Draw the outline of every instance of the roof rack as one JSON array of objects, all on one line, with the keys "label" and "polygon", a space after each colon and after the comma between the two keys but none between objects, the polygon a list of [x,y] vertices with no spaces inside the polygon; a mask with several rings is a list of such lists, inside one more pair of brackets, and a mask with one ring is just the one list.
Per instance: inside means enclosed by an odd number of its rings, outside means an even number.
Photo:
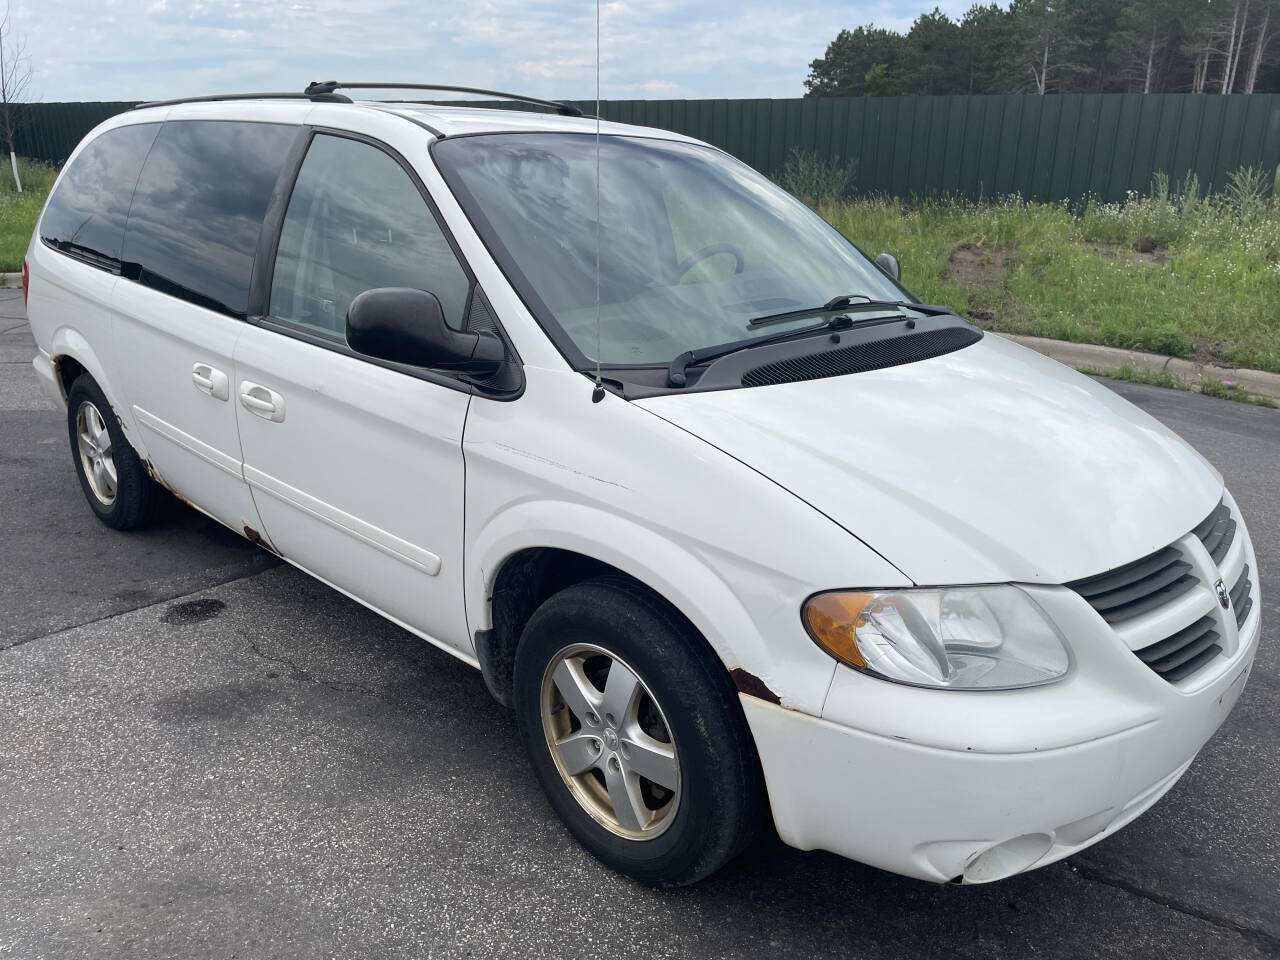
[{"label": "roof rack", "polygon": [[321,102],[353,103],[350,98],[337,93],[313,94],[293,92],[267,92],[263,93],[244,93],[220,94],[152,101],[136,104],[133,109],[138,109],[194,103],[267,99],[304,99]]},{"label": "roof rack", "polygon": [[137,104],[134,109],[168,106],[192,103],[270,99],[309,100],[315,102],[352,103],[351,98],[335,91],[339,89],[388,89],[429,90],[476,94],[493,98],[548,107],[565,116],[582,117],[582,111],[568,103],[485,89],[453,85],[398,83],[347,83],[335,81],[311,82],[303,92],[231,93],[152,101]]},{"label": "roof rack", "polygon": [[335,92],[340,89],[373,89],[430,90],[474,94],[523,103],[527,103],[551,108],[561,115],[579,117],[584,116],[582,111],[568,103],[487,89],[453,85],[434,84],[351,82],[326,81],[310,83],[303,94],[311,97],[342,96]]}]

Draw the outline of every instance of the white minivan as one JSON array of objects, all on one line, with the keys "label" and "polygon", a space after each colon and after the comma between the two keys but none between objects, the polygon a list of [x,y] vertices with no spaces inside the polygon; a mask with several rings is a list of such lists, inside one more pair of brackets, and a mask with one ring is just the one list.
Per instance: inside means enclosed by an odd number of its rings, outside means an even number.
[{"label": "white minivan", "polygon": [[1257,563],[1243,520],[1219,473],[1171,431],[1092,380],[912,297],[888,254],[873,262],[800,202],[722,151],[680,135],[557,112],[350,99],[332,82],[298,93],[152,104],[106,121],[84,139],[59,176],[30,245],[25,272],[38,375],[66,412],[72,458],[91,509],[116,529],[144,524],[166,491],[481,671],[491,694],[513,708],[536,778],[571,833],[606,865],[650,883],[688,884],[726,864],[770,819],[783,840],[931,881],[988,882],[1055,861],[1117,831],[1168,792],[1231,709],[1248,677],[1260,635]]}]

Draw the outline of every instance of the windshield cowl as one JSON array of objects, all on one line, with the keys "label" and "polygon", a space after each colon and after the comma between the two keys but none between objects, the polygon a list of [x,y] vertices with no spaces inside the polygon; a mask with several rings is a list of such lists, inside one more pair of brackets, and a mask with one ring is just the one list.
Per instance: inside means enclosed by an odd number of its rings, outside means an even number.
[{"label": "windshield cowl", "polygon": [[[844,376],[913,363],[961,350],[983,339],[982,330],[960,317],[950,313],[909,317],[878,317],[861,324],[834,331],[826,327],[797,331],[791,336],[736,349],[725,349],[714,356],[684,363],[684,385],[670,382],[671,366],[604,367],[604,380],[611,391],[627,399],[763,386],[814,379]],[[589,369],[583,376],[594,375]]]},{"label": "windshield cowl", "polygon": [[[727,344],[713,345],[683,353],[675,358],[668,367],[667,382],[669,386],[682,387],[688,384],[688,366],[706,363],[740,351],[759,348],[772,343],[797,339],[810,334],[829,332],[833,343],[840,343],[839,331],[901,321],[906,331],[915,328],[916,320],[901,311],[909,304],[883,302],[889,311],[886,315],[879,300],[860,305],[870,308],[874,313],[855,317],[842,310],[816,324],[781,330],[770,334],[749,337]],[[758,318],[752,321],[754,327],[782,319],[793,319],[789,316],[781,318]],[[828,315],[834,311],[827,306],[821,312]],[[937,309],[933,313],[946,313],[946,309]],[[804,316],[813,316],[807,311]]]}]

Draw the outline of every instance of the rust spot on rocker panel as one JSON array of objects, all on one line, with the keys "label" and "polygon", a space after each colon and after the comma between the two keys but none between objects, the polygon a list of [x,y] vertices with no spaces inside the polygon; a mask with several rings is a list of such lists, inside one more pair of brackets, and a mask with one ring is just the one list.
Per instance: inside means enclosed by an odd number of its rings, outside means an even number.
[{"label": "rust spot on rocker panel", "polygon": [[169,488],[159,473],[154,467],[148,458],[145,457],[140,460],[144,468],[153,481],[169,490]]},{"label": "rust spot on rocker panel", "polygon": [[[194,502],[173,488],[147,458],[141,458],[141,462],[150,477],[173,496],[176,500],[193,509],[203,513]],[[279,556],[278,552],[268,539],[247,523],[243,527],[243,535],[251,542],[274,555]]]},{"label": "rust spot on rocker panel", "polygon": [[187,506],[193,509],[197,509],[194,503],[189,499],[177,491],[169,484],[152,464],[149,459],[143,458],[141,461],[144,467],[151,479],[168,492],[177,500]]},{"label": "rust spot on rocker panel", "polygon": [[780,698],[758,677],[739,667],[731,670],[731,676],[739,692],[761,699],[774,704],[780,704]]},{"label": "rust spot on rocker panel", "polygon": [[243,528],[245,537],[251,542],[269,552],[278,556],[278,553],[272,544],[261,534],[255,529],[246,523]]}]

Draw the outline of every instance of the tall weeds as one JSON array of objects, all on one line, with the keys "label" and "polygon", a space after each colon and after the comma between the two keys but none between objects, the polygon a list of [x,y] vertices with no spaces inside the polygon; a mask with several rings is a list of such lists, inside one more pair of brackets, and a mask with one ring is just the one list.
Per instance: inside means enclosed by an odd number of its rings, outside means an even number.
[{"label": "tall weeds", "polygon": [[[957,198],[931,198],[909,202],[881,197],[831,199],[814,204],[818,212],[871,256],[886,250],[900,257],[905,284],[926,302],[946,303],[992,329],[1146,350],[1280,372],[1280,207],[1273,170],[1245,169],[1236,172],[1222,191],[1208,195],[1193,174],[1175,183],[1158,175],[1145,193],[1132,192],[1120,202],[1036,203],[1015,196],[983,203]],[[974,272],[972,249],[964,254],[970,265],[963,271],[954,270],[953,257],[961,246],[977,248],[985,258]]]}]

